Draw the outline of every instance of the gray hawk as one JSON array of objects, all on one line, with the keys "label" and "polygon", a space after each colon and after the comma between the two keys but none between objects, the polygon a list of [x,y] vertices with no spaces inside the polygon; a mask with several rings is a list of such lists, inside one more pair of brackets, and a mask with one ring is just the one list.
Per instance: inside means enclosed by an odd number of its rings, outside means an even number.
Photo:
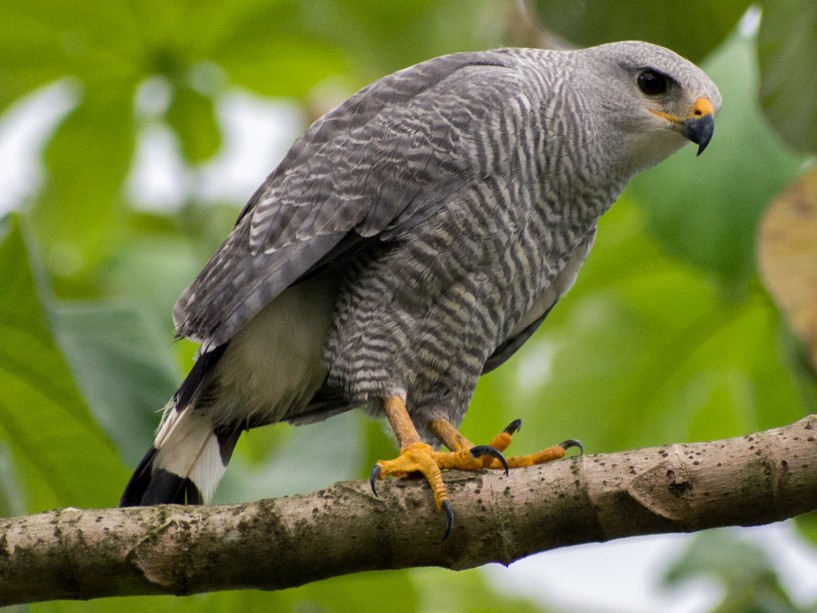
[{"label": "gray hawk", "polygon": [[243,208],[231,233],[177,303],[173,312],[177,335],[202,342],[196,363],[169,403],[153,444],[129,482],[119,504],[201,503],[210,499],[243,430],[283,421],[302,425],[358,407],[388,417],[401,449],[398,458],[376,464],[371,480],[420,472],[431,485],[437,509],[446,512],[447,534],[454,519],[440,469],[505,468],[530,465],[561,457],[574,440],[525,457],[502,457],[518,425],[516,421],[487,445],[475,446],[457,432],[480,375],[500,365],[526,341],[573,282],[594,241],[597,222],[633,176],[693,141],[701,153],[710,141],[721,100],[717,87],[699,68],[669,50],[649,43],[629,41],[567,51],[510,48],[445,55],[399,71],[367,86],[311,125]]}]

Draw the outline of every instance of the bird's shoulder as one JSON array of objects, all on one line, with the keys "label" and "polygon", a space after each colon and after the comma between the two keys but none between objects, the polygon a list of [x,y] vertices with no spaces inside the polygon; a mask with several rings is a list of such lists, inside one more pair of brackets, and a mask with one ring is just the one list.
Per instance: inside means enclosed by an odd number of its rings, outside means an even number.
[{"label": "bird's shoulder", "polygon": [[[452,54],[432,59],[384,77],[364,88],[311,125],[247,203],[237,223],[250,218],[249,247],[254,253],[279,248],[311,232],[322,234],[342,230],[350,230],[366,218],[362,232],[371,235],[381,230],[391,213],[399,212],[406,199],[416,200],[428,186],[442,187],[450,180],[469,174],[459,150],[463,138],[490,114],[497,111],[519,85],[520,58],[501,50]],[[365,211],[377,211],[376,219],[369,219]]]}]

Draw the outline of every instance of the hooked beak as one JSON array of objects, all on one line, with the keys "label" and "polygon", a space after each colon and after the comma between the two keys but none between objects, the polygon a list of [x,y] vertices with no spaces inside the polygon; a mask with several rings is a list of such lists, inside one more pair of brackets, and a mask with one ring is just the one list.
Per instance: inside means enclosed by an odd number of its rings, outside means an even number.
[{"label": "hooked beak", "polygon": [[699,145],[697,155],[701,154],[710,142],[714,131],[714,110],[711,102],[706,98],[701,97],[697,100],[693,108],[693,117],[685,120],[681,125],[681,134],[694,143]]},{"label": "hooked beak", "polygon": [[680,132],[683,136],[699,146],[697,155],[700,155],[705,149],[711,140],[714,130],[714,109],[712,104],[708,98],[702,97],[695,102],[691,116],[686,118],[679,117],[658,111],[653,111],[653,113],[670,121]]}]

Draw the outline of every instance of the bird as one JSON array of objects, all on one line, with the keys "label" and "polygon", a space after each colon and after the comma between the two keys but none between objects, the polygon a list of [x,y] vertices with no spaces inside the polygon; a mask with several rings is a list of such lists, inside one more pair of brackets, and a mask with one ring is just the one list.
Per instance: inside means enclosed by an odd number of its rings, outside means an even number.
[{"label": "bird", "polygon": [[571,440],[516,459],[502,455],[522,422],[515,421],[486,445],[474,445],[458,431],[480,376],[504,363],[537,329],[560,298],[571,288],[595,240],[597,223],[632,178],[692,142],[701,154],[710,142],[721,97],[716,85],[700,68],[667,48],[640,41],[623,41],[575,50],[511,48],[449,54],[425,61],[374,81],[311,124],[241,210],[233,229],[172,310],[176,334],[200,342],[195,363],[166,406],[154,441],[126,486],[119,506],[209,502],[243,431],[280,422],[307,424],[356,408],[387,419],[400,450],[395,459],[377,461],[370,476],[374,496],[379,479],[421,473],[428,482],[437,511],[444,513],[447,537],[455,521],[442,470],[510,469],[558,459],[579,442]]}]

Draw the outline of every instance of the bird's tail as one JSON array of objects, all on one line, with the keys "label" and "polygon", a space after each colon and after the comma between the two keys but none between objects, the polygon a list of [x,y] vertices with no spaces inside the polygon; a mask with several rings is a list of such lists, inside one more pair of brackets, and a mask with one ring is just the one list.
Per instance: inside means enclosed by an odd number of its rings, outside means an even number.
[{"label": "bird's tail", "polygon": [[238,428],[223,429],[214,427],[211,419],[206,413],[194,411],[194,404],[189,404],[182,410],[177,409],[177,401],[175,397],[166,407],[162,423],[151,448],[141,461],[127,485],[119,503],[121,507],[170,503],[185,504],[201,504],[209,500],[224,473],[240,433]]}]

